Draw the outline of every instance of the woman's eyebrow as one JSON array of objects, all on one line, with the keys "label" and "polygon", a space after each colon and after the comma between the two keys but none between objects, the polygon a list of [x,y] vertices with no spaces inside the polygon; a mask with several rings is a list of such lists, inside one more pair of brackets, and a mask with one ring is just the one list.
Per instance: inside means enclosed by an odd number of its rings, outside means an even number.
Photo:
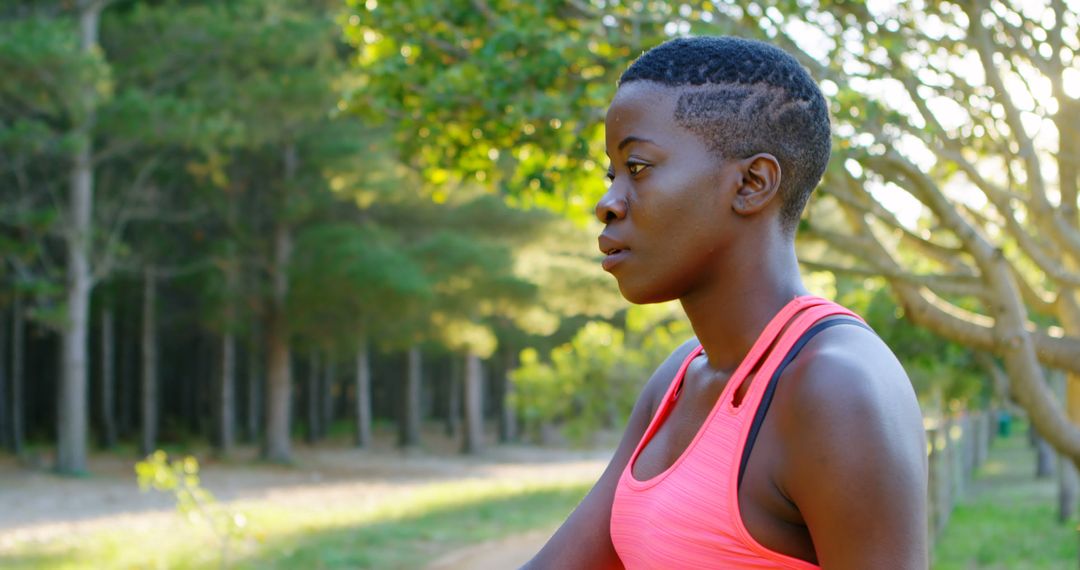
[{"label": "woman's eyebrow", "polygon": [[631,135],[624,138],[617,146],[617,150],[622,150],[626,146],[632,143],[637,142],[644,142],[654,144],[652,140]]}]

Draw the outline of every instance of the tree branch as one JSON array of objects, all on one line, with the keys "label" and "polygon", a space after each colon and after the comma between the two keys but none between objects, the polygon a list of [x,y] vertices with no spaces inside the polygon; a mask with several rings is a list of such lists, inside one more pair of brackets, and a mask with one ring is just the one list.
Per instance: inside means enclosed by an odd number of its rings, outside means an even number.
[{"label": "tree branch", "polygon": [[[905,309],[915,323],[943,337],[972,348],[989,351],[999,355],[1007,348],[999,342],[995,332],[996,323],[993,318],[955,306],[937,295],[929,289],[886,277]],[[1023,327],[1030,338],[1036,355],[1046,365],[1072,371],[1080,370],[1080,338],[1065,336],[1061,327],[1046,327],[1042,329],[1029,322]],[[888,272],[902,272],[900,266],[880,244],[868,236],[870,227],[856,215],[850,217],[859,229],[855,237],[828,232],[809,231],[826,239],[833,246],[880,270],[883,276]]]},{"label": "tree branch", "polygon": [[[1020,149],[1019,156],[1024,162],[1027,181],[1034,206],[1031,211],[1041,223],[1047,225],[1051,235],[1062,248],[1068,250],[1075,257],[1080,257],[1080,233],[1072,226],[1064,221],[1054,210],[1047,198],[1045,183],[1033,141],[1026,133],[1017,107],[1005,88],[1000,69],[993,64],[994,47],[988,31],[979,25],[972,25],[969,29],[973,35],[973,43],[977,51],[988,82],[994,91],[995,98],[1004,108],[1006,121]],[[966,8],[970,21],[977,22],[979,15],[974,7],[968,6]]]},{"label": "tree branch", "polygon": [[105,243],[103,256],[101,260],[93,265],[95,269],[92,278],[92,283],[96,283],[105,278],[113,269],[117,250],[117,245],[124,230],[132,217],[129,205],[132,197],[144,189],[144,184],[155,169],[160,161],[159,157],[155,156],[146,161],[139,169],[134,180],[129,186],[122,199],[116,215],[108,232],[108,237]]},{"label": "tree branch", "polygon": [[948,274],[944,275],[922,275],[900,271],[883,270],[878,268],[850,267],[829,263],[811,260],[800,260],[801,264],[809,269],[863,277],[884,277],[890,280],[899,280],[914,286],[927,287],[948,295],[979,297],[985,302],[989,298],[987,290],[981,286],[978,280],[969,276]]},{"label": "tree branch", "polygon": [[[899,230],[903,240],[916,247],[940,263],[951,271],[971,275],[976,275],[976,271],[958,257],[964,250],[938,244],[920,236],[905,227],[898,221],[893,213],[887,210],[875,199],[864,191],[856,193],[851,189],[858,187],[858,181],[849,177],[845,177],[845,190],[837,185],[832,185],[822,188],[824,192],[854,208],[865,211],[876,217],[889,227]],[[863,198],[861,201],[856,196]]]}]

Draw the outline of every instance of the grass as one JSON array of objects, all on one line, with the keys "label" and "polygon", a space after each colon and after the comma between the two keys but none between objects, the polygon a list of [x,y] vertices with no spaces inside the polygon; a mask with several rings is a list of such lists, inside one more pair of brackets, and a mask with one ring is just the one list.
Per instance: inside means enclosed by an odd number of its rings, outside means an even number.
[{"label": "grass", "polygon": [[582,483],[558,487],[536,488],[524,492],[498,493],[469,498],[463,503],[457,499],[417,512],[395,514],[378,523],[355,526],[348,525],[314,533],[305,533],[267,548],[240,564],[239,568],[416,568],[453,548],[555,524],[566,516],[585,494],[590,485]]},{"label": "grass", "polygon": [[[566,482],[493,483],[478,481],[456,481],[425,485],[407,494],[397,493],[359,505],[316,505],[286,509],[266,501],[233,507],[248,519],[246,536],[233,542],[229,559],[235,568],[416,568],[446,552],[468,544],[555,524],[566,516],[587,491],[592,481]],[[159,524],[71,537],[42,544],[26,544],[0,556],[0,567],[15,569],[133,568],[218,568],[220,561],[219,543],[208,529],[176,519]]]},{"label": "grass", "polygon": [[[229,505],[230,509],[247,517],[244,535],[230,544],[229,560],[234,568],[418,568],[445,553],[470,544],[558,524],[587,491],[593,481],[499,481],[460,480],[420,485],[407,492],[399,491],[365,499],[363,504],[316,504],[286,507],[266,500]],[[995,440],[989,459],[979,470],[966,498],[959,502],[935,547],[934,570],[1045,569],[1076,568],[1080,543],[1076,519],[1060,524],[1056,516],[1057,479],[1034,478],[1034,453],[1023,434]],[[83,535],[75,534],[45,543],[26,543],[0,555],[0,567],[14,569],[139,568],[199,569],[220,567],[220,543],[206,527],[174,516],[139,526]]]},{"label": "grass", "polygon": [[957,505],[935,548],[933,569],[938,570],[1010,569],[1021,568],[1027,570],[1077,568],[1079,539],[1076,517],[1064,524],[1057,521],[1057,478],[1036,479],[1034,475],[1035,451],[1028,446],[1026,434],[1014,434],[1010,438],[996,438],[988,460],[978,471],[968,496]]}]

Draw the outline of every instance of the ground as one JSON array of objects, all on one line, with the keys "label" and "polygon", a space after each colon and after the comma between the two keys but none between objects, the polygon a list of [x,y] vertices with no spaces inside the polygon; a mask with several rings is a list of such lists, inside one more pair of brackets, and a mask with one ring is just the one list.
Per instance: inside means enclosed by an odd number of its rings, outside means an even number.
[{"label": "ground", "polygon": [[[201,453],[203,485],[231,507],[263,516],[269,538],[255,546],[254,554],[233,559],[242,568],[419,568],[439,570],[516,568],[536,552],[602,470],[611,452],[607,448],[588,451],[517,446],[491,446],[480,457],[466,458],[454,453],[454,444],[436,434],[425,437],[426,449],[403,452],[394,448],[392,435],[371,450],[350,449],[347,442],[295,448],[296,465],[281,466],[258,463],[254,447],[242,447],[229,462],[214,461],[208,453]],[[88,477],[59,477],[41,467],[22,466],[9,456],[0,456],[0,566],[7,568],[217,567],[212,543],[195,537],[177,514],[170,494],[138,491],[131,453],[93,453]],[[1056,480],[1034,478],[1033,451],[1020,433],[998,439],[935,546],[934,569],[1075,568],[1078,541],[1076,517],[1061,524],[1055,518]],[[137,543],[150,542],[149,551],[164,553],[155,561],[141,553],[127,553]],[[212,551],[192,560],[184,558],[198,539]],[[162,538],[186,533],[172,546],[159,544]],[[122,538],[117,541],[103,533],[119,530]]]},{"label": "ground", "polygon": [[453,551],[434,561],[426,570],[493,570],[517,568],[539,550],[557,527],[551,527],[509,536],[501,539],[486,542]]},{"label": "ground", "polygon": [[[228,462],[214,461],[210,453],[200,453],[202,484],[221,501],[233,505],[254,505],[271,503],[276,507],[294,507],[308,511],[325,506],[327,510],[347,505],[362,509],[366,504],[385,503],[397,497],[405,498],[435,483],[460,481],[542,483],[563,481],[576,484],[597,479],[610,456],[610,450],[578,450],[520,446],[491,446],[479,457],[464,457],[453,452],[453,445],[440,445],[437,435],[425,450],[401,451],[394,448],[391,436],[371,450],[332,446],[296,446],[294,466],[279,466],[257,462],[255,447],[241,447]],[[90,456],[89,475],[82,477],[60,477],[43,468],[27,468],[8,456],[0,456],[0,558],[34,543],[41,544],[116,528],[151,531],[176,523],[173,496],[158,492],[139,492],[133,466],[135,459],[126,454],[96,453]],[[514,566],[547,537],[542,530],[504,540],[495,539],[451,554],[435,552],[437,569]],[[483,560],[497,560],[493,566]]]},{"label": "ground", "polygon": [[933,568],[937,570],[980,570],[1021,568],[1025,570],[1076,568],[1080,541],[1075,512],[1070,519],[1062,522],[1057,519],[1058,479],[1054,476],[1042,478],[1035,477],[1035,450],[1027,443],[1027,434],[1021,431],[1008,437],[994,439],[987,462],[978,469],[966,496],[960,499],[936,545]]}]

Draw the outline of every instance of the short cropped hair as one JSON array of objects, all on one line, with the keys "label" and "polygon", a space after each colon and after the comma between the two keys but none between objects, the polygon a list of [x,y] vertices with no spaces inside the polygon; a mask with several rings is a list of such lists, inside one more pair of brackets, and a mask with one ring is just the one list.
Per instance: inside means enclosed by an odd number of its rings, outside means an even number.
[{"label": "short cropped hair", "polygon": [[670,87],[692,87],[679,95],[674,118],[681,125],[702,137],[723,158],[743,158],[765,152],[775,156],[781,167],[781,226],[793,236],[808,198],[825,171],[831,150],[831,130],[826,102],[817,84],[795,58],[781,49],[760,41],[731,37],[689,37],[672,39],[645,52],[620,77],[619,86],[636,81],[651,81]]}]

